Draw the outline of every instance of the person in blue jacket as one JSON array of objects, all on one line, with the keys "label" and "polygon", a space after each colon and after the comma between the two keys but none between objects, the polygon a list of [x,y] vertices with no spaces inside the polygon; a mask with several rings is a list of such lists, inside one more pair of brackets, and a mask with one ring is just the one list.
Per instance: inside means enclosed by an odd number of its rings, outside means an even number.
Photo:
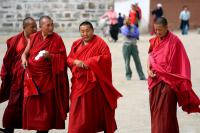
[{"label": "person in blue jacket", "polygon": [[143,72],[139,56],[139,54],[137,46],[137,38],[139,38],[139,30],[136,25],[131,25],[130,22],[129,18],[126,18],[124,22],[124,24],[121,28],[121,33],[124,37],[123,47],[122,50],[125,63],[126,77],[127,80],[131,80],[132,75],[132,71],[130,67],[130,60],[131,56],[132,56],[135,63],[136,69],[139,76],[140,80],[146,80],[146,78]]}]

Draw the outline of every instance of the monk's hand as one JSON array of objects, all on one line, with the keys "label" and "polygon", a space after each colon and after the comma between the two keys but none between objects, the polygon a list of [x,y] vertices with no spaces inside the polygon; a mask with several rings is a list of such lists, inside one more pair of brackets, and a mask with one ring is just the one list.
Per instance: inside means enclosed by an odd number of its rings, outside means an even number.
[{"label": "monk's hand", "polygon": [[88,66],[87,65],[83,63],[82,66],[83,69],[88,69]]},{"label": "monk's hand", "polygon": [[80,68],[87,69],[88,69],[88,66],[86,64],[85,65],[83,61],[79,60],[76,59],[76,61],[75,59],[73,64]]},{"label": "monk's hand", "polygon": [[50,58],[50,53],[48,51],[44,51],[43,56],[45,59],[49,60]]},{"label": "monk's hand", "polygon": [[22,65],[25,70],[26,68],[28,63],[26,57],[24,56],[21,57],[22,63]]},{"label": "monk's hand", "polygon": [[156,76],[156,74],[150,69],[147,70],[148,75],[152,78],[155,78]]}]

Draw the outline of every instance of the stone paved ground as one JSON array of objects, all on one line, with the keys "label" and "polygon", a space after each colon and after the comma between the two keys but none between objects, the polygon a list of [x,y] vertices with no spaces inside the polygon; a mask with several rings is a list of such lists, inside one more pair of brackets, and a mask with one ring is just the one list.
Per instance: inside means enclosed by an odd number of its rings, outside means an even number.
[{"label": "stone paved ground", "polygon": [[[112,54],[113,64],[113,82],[117,89],[123,94],[123,98],[120,97],[118,107],[116,111],[116,118],[118,126],[116,133],[150,133],[150,116],[148,98],[148,94],[147,85],[146,81],[140,81],[136,73],[135,67],[132,61],[133,75],[132,80],[128,81],[125,80],[124,72],[124,64],[122,56],[122,42],[121,38],[117,43],[109,43],[110,49]],[[179,36],[183,42],[191,62],[192,76],[193,87],[196,93],[200,96],[200,74],[199,70],[200,62],[200,52],[199,54],[200,46],[200,34],[197,34],[197,31],[193,31],[187,36],[183,36],[178,32],[174,32]],[[184,112],[178,107],[178,116],[180,131],[180,133],[200,133],[200,114],[188,114]],[[146,65],[148,45],[148,41],[151,36],[145,34],[140,37],[140,41],[138,43],[138,47],[140,52],[140,56],[144,72],[146,72]],[[6,36],[0,36],[0,66],[2,63],[2,59],[5,52],[6,48],[3,44],[6,39],[8,35]],[[66,44],[67,50],[69,52],[71,44],[75,38],[69,38],[67,34],[62,34],[63,37]],[[0,119],[2,118],[3,112],[7,103],[5,103],[0,105]],[[16,130],[15,133],[33,133],[36,131],[30,131]],[[66,133],[66,130],[53,130],[49,133]],[[2,124],[0,120],[0,127],[2,127]]]}]

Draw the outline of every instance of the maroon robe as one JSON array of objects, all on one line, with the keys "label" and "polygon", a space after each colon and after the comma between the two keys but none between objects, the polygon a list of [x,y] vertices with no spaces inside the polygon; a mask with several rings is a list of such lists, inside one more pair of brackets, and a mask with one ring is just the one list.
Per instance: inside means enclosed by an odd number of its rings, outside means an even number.
[{"label": "maroon robe", "polygon": [[3,65],[1,71],[1,78],[2,82],[0,90],[0,103],[5,102],[3,101],[9,100],[3,116],[3,127],[8,128],[21,128],[22,126],[22,111],[23,91],[23,78],[24,70],[21,64],[21,56],[27,44],[27,42],[24,36],[23,32],[15,36],[14,36],[7,40],[7,51],[3,59]]},{"label": "maroon robe", "polygon": [[[26,82],[27,78],[26,74],[28,73],[29,75],[34,81],[38,88],[40,93],[37,95],[31,95],[31,90],[30,86],[25,82],[24,91],[23,114],[23,128],[31,130],[39,130],[62,129],[66,128],[64,124],[69,107],[69,90],[67,74],[66,56],[66,52],[64,44],[60,36],[55,33],[48,36],[44,41],[40,31],[32,35],[30,39],[31,48],[29,54],[28,63],[28,67],[26,71],[25,78]],[[50,59],[48,60],[42,57],[37,60],[34,59],[41,50],[47,50],[50,54]]]},{"label": "maroon robe", "polygon": [[152,129],[152,133],[164,133],[168,132],[173,133],[177,133],[179,132],[178,128],[178,124],[176,116],[176,105],[178,100],[179,107],[181,105],[183,110],[189,113],[200,112],[200,108],[198,107],[200,104],[200,100],[197,96],[192,89],[191,79],[190,64],[188,57],[182,43],[178,38],[178,37],[170,32],[161,40],[157,37],[150,40],[149,59],[149,63],[152,70],[157,74],[155,78],[148,77],[148,81],[150,93],[150,105],[151,109]]},{"label": "maroon robe", "polygon": [[[106,43],[98,36],[94,35],[91,41],[87,45],[83,46],[83,41],[84,40],[80,39],[74,42],[70,53],[68,57],[68,64],[72,72],[72,80],[71,95],[70,97],[71,101],[68,132],[71,133],[95,133],[101,131],[106,131],[106,133],[113,133],[117,128],[115,120],[115,110],[117,106],[117,99],[122,96],[112,85],[111,62],[111,55],[108,47]],[[88,70],[76,67],[73,63],[75,59],[82,60],[89,68]]]}]

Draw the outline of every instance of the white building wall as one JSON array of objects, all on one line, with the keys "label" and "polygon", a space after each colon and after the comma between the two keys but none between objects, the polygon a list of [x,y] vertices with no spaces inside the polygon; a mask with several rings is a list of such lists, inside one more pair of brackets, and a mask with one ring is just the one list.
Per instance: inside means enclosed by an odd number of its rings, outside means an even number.
[{"label": "white building wall", "polygon": [[117,13],[121,12],[123,16],[124,13],[127,17],[129,15],[130,7],[131,9],[131,4],[135,3],[137,2],[140,7],[142,11],[142,18],[140,26],[140,31],[143,32],[147,32],[148,30],[149,21],[150,11],[150,0],[115,0],[115,10]]}]

